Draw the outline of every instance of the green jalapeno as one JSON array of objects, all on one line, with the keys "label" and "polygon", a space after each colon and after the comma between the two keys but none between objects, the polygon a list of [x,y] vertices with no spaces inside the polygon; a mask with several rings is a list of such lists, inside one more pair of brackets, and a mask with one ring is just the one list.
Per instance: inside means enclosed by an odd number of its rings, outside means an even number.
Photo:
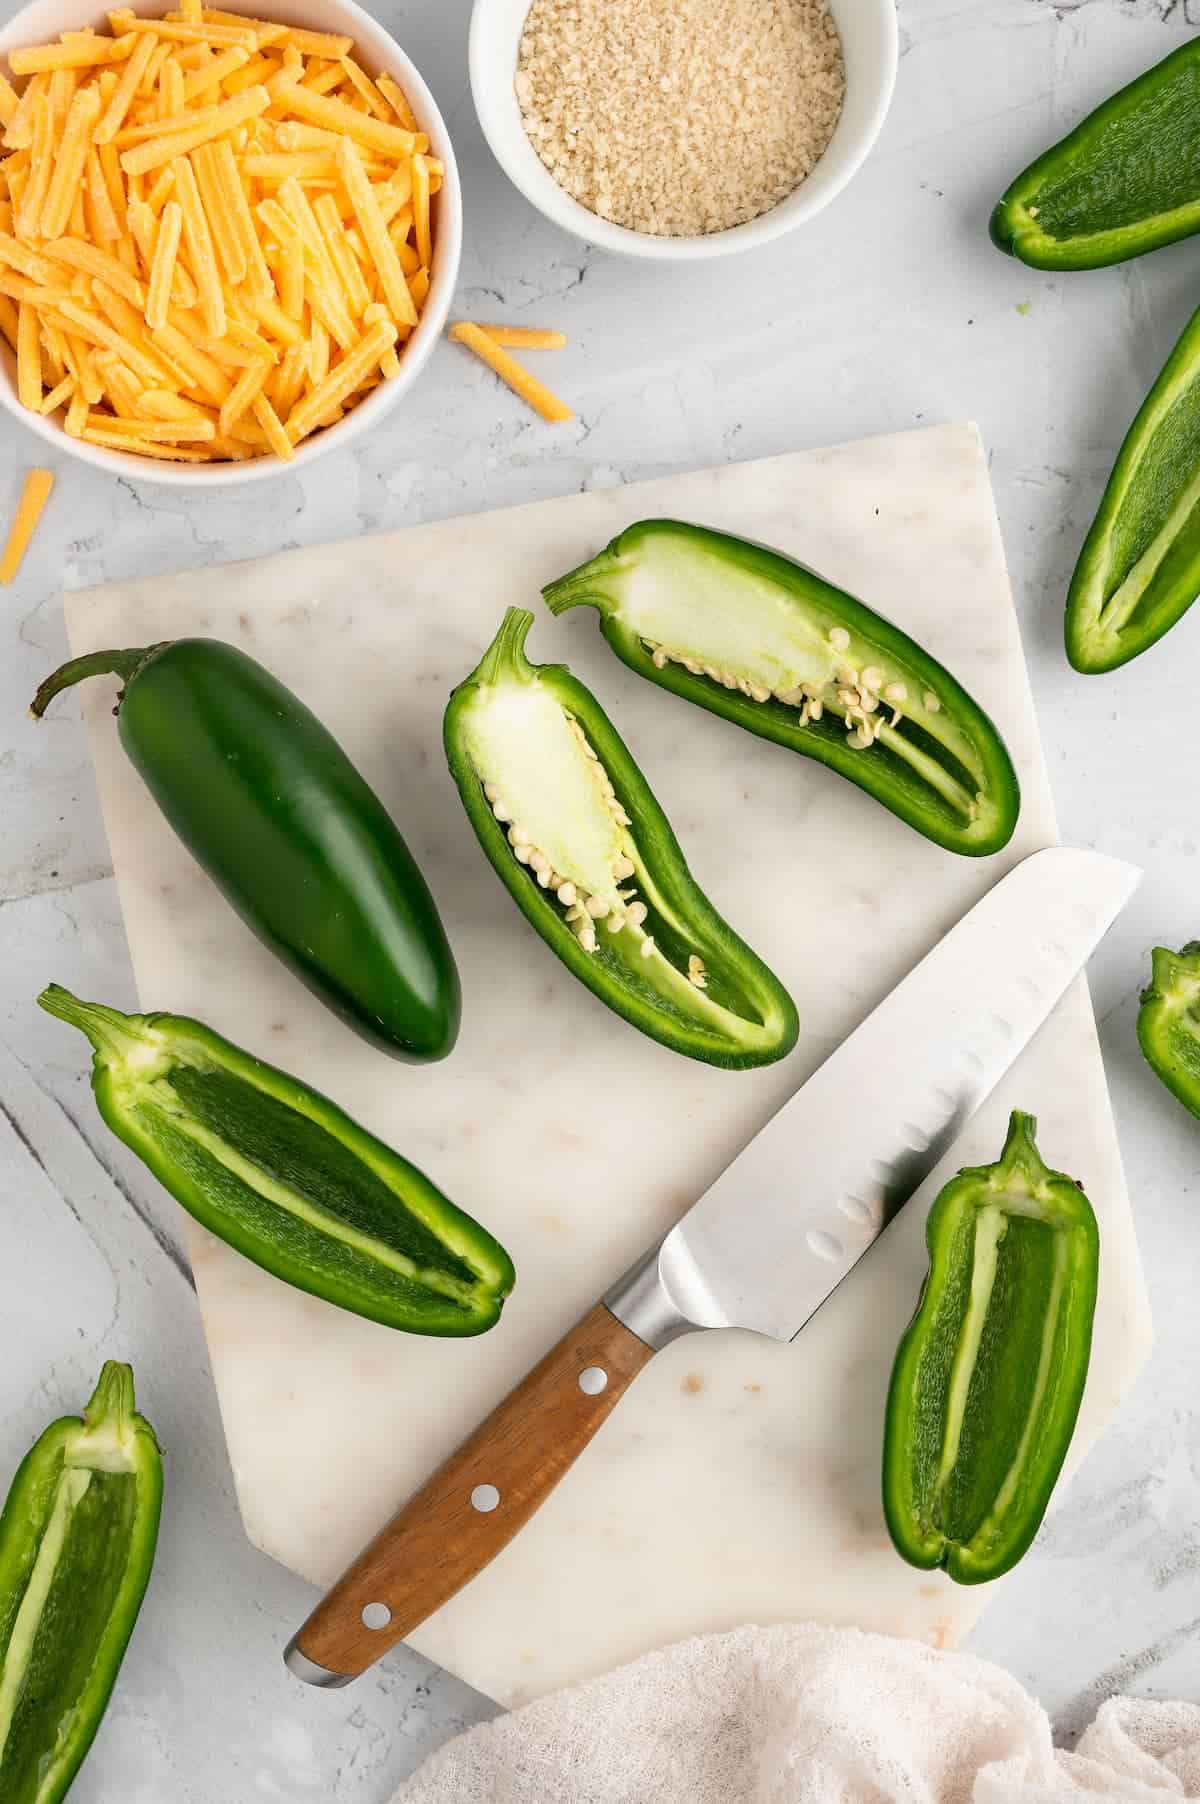
[{"label": "green jalapeno", "polygon": [[553,614],[583,603],[599,609],[603,636],[617,656],[642,676],[762,737],[826,764],[865,790],[918,831],[950,850],[979,856],[1001,849],[1013,832],[1019,808],[1019,786],[1007,751],[993,723],[945,669],[911,639],[859,601],[782,555],[723,533],[670,520],[646,520],[628,527],[603,552],[542,590]]},{"label": "green jalapeno", "polygon": [[46,1429],[16,1471],[0,1520],[0,1796],[6,1804],[57,1804],[67,1793],[100,1725],[147,1587],[156,1548],[162,1492],[162,1461],[152,1428],[134,1409],[133,1376],[129,1366],[107,1361],[84,1415],[61,1418]]},{"label": "green jalapeno", "polygon": [[998,247],[1034,267],[1055,270],[1090,269],[1124,261],[1200,231],[1200,39],[1192,39],[1101,104],[1067,135],[1017,176],[993,211],[990,236]]},{"label": "green jalapeno", "polygon": [[1045,1166],[1035,1145],[1035,1118],[1014,1111],[1001,1158],[991,1166],[964,1169],[941,1191],[928,1216],[929,1268],[915,1315],[898,1348],[887,1404],[882,1495],[890,1536],[904,1559],[918,1568],[942,1567],[958,1583],[978,1583],[1000,1575],[1022,1558],[1038,1529],[1072,1437],[1089,1362],[1099,1260],[1098,1228],[1090,1204],[1074,1180]]},{"label": "green jalapeno", "polygon": [[1143,1054],[1153,1071],[1191,1113],[1200,1119],[1200,942],[1189,942],[1177,954],[1159,946],[1152,951],[1152,981],[1142,994],[1137,1024],[1138,1039]]},{"label": "green jalapeno", "polygon": [[1065,629],[1070,664],[1085,674],[1109,671],[1131,660],[1158,640],[1183,616],[1200,592],[1200,310],[1192,318],[1147,397],[1126,436],[1074,571],[1068,596]]},{"label": "green jalapeno", "polygon": [[175,1199],[206,1228],[281,1280],[391,1328],[442,1336],[476,1335],[494,1326],[515,1277],[506,1251],[479,1224],[452,1203],[425,1175],[309,1086],[241,1050],[195,1020],[166,1014],[126,1015],[106,1006],[81,1001],[53,984],[37,1000],[51,1014],[81,1029],[94,1047],[92,1086],[100,1112],[110,1129],[138,1155]]},{"label": "green jalapeno", "polygon": [[600,1000],[651,1037],[687,1056],[734,1069],[778,1060],[793,1047],[799,1030],[794,1005],[779,981],[719,916],[693,880],[670,825],[626,746],[593,695],[562,666],[534,666],[523,653],[532,614],[512,608],[476,670],[454,691],[445,713],[444,734],[448,763],[482,848],[530,923],[567,966]]},{"label": "green jalapeno", "polygon": [[93,676],[114,673],[123,681],[116,709],[121,743],[171,826],[250,928],[319,997],[371,1045],[398,1058],[430,1061],[450,1052],[457,1034],[460,1010],[459,977],[434,901],[401,835],[379,800],[321,722],[262,666],[235,647],[215,640],[185,639],[136,650],[95,652],[66,664],[42,684],[32,706],[37,717],[60,690]]}]

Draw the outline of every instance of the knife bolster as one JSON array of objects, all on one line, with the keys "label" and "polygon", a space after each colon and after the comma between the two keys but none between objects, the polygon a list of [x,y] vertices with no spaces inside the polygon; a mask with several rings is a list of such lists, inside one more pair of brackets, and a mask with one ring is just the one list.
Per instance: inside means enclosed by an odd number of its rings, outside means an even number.
[{"label": "knife bolster", "polygon": [[661,1262],[662,1246],[656,1246],[636,1262],[612,1287],[603,1299],[605,1307],[627,1328],[655,1352],[681,1336],[694,1331],[700,1325],[683,1313],[664,1282]]}]

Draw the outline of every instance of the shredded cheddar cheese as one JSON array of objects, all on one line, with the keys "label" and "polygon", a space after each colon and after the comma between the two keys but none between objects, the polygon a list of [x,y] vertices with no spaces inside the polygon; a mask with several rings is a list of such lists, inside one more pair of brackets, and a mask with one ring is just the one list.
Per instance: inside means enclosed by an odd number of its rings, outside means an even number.
[{"label": "shredded cheddar cheese", "polygon": [[500,328],[489,329],[472,322],[457,322],[450,329],[450,337],[470,349],[522,399],[546,420],[555,423],[574,418],[573,410],[537,379],[503,348],[495,334],[506,329]]},{"label": "shredded cheddar cheese", "polygon": [[[149,457],[191,462],[294,455],[297,444],[340,418],[402,367],[403,350],[427,301],[436,246],[436,197],[444,172],[399,85],[387,72],[362,68],[350,37],[301,29],[182,0],[178,9],[154,20],[120,7],[108,13],[110,32],[67,32],[56,42],[12,51],[0,85],[0,331],[15,351],[17,397],[31,411],[60,418],[67,435]],[[23,502],[17,524],[31,532],[37,514]]]},{"label": "shredded cheddar cheese", "polygon": [[480,329],[496,344],[505,349],[523,349],[555,350],[565,348],[568,342],[565,334],[560,331],[530,327],[480,323]]},{"label": "shredded cheddar cheese", "polygon": [[3,555],[0,559],[0,584],[7,585],[15,578],[54,484],[54,473],[44,468],[34,468],[28,473]]}]

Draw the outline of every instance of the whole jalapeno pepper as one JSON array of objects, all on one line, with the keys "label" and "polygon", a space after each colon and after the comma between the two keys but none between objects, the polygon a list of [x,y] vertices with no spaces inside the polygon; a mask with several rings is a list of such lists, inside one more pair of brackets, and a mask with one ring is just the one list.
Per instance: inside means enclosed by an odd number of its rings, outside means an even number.
[{"label": "whole jalapeno pepper", "polygon": [[58,692],[92,676],[113,672],[123,681],[116,708],[120,741],[171,826],[249,927],[316,994],[367,1042],[396,1057],[413,1061],[440,1059],[454,1047],[460,1016],[460,986],[454,960],[431,894],[402,837],[378,798],[319,719],[264,667],[229,643],[200,638],[165,642],[148,648],[96,652],[69,662],[44,681],[31,707],[38,718]]}]

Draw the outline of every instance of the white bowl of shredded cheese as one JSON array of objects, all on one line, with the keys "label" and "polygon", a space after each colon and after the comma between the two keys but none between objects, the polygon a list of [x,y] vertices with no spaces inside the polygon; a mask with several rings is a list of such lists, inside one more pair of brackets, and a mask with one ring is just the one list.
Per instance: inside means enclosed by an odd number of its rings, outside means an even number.
[{"label": "white bowl of shredded cheese", "polygon": [[[64,428],[64,406],[42,413],[22,404],[18,378],[20,362],[0,321],[0,406],[54,448],[117,476],[175,486],[198,488],[263,480],[306,465],[327,452],[344,446],[379,422],[409,392],[441,336],[457,277],[462,241],[461,190],[449,134],[436,104],[418,70],[394,39],[353,0],[206,0],[193,0],[191,13],[210,21],[209,5],[228,8],[214,16],[229,23],[237,13],[252,27],[257,16],[304,33],[353,40],[352,56],[366,76],[392,79],[407,99],[412,125],[429,139],[429,151],[438,161],[440,187],[432,199],[428,273],[419,317],[397,349],[397,364],[378,385],[349,399],[347,411],[301,438],[288,462],[259,444],[243,461],[176,462],[114,448],[110,435],[73,435]],[[30,46],[50,45],[63,32],[95,31],[103,36],[112,29],[101,0],[33,0],[0,27],[0,73],[12,71],[11,55]],[[128,0],[127,16],[159,19],[182,0]],[[17,303],[11,299],[19,269],[4,267],[10,323]],[[326,81],[320,92],[339,99],[339,92]],[[228,28],[224,39],[216,37],[210,55],[230,40]],[[14,97],[11,88],[1,99],[10,114]],[[259,184],[263,196],[279,193],[273,184]],[[239,371],[222,368],[221,373],[230,384]],[[69,268],[53,278],[64,282],[75,272]],[[130,260],[130,279],[144,273]],[[147,187],[160,172],[156,167],[145,178]],[[157,436],[168,437],[170,415]],[[133,350],[154,348],[139,338]],[[314,205],[322,184],[311,184]],[[338,69],[333,61],[311,66]],[[307,303],[300,318],[310,321]],[[85,66],[81,78],[96,73]],[[114,242],[112,251],[130,248]]]},{"label": "white bowl of shredded cheese", "polygon": [[752,249],[801,225],[827,205],[859,169],[879,134],[892,96],[899,56],[895,0],[475,0],[470,33],[470,77],[479,120],[495,156],[516,187],[548,218],[589,243],[627,255],[666,260],[696,260]]}]

